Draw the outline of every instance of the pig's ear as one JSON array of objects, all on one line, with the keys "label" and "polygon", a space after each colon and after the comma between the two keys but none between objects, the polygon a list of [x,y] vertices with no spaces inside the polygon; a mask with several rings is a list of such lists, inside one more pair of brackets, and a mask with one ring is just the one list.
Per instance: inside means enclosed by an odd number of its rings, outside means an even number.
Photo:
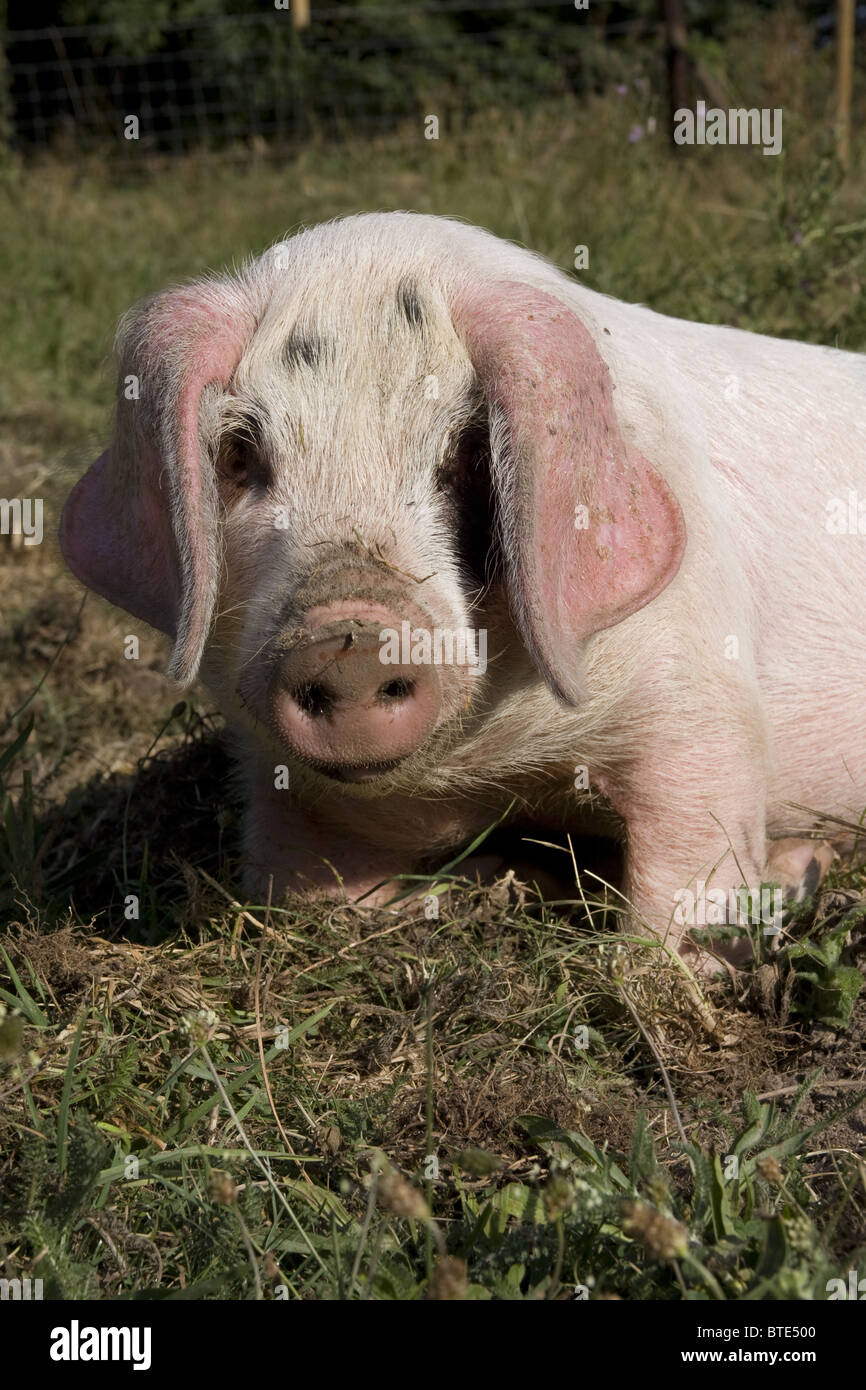
[{"label": "pig's ear", "polygon": [[79,579],[115,604],[175,638],[168,673],[182,685],[194,680],[211,624],[218,583],[219,552],[215,482],[200,431],[199,409],[204,388],[210,384],[227,385],[254,328],[253,308],[239,281],[203,281],[152,299],[122,324],[117,338],[120,363],[116,428],[111,448],[94,463],[69,496],[61,518],[60,543],[66,561]]},{"label": "pig's ear", "polygon": [[680,506],[664,480],[636,448],[624,440],[617,421],[608,370],[588,330],[568,307],[542,291],[511,282],[461,296],[453,314],[487,398],[500,539],[511,605],[523,639],[549,685],[561,698],[575,703],[579,697],[580,644],[594,632],[615,625],[655,597],[677,573],[685,545],[685,526]]}]

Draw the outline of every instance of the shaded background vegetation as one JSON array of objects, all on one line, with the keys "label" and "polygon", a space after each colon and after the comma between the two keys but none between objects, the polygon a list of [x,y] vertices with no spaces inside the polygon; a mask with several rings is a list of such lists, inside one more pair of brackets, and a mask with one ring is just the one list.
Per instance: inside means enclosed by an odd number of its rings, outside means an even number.
[{"label": "shaded background vegetation", "polygon": [[[493,106],[512,112],[534,108],[541,97],[595,94],[642,61],[651,71],[658,66],[662,28],[659,0],[594,4],[580,11],[571,0],[446,0],[395,4],[393,0],[334,0],[312,5],[310,26],[294,30],[289,12],[236,0],[9,0],[8,10],[6,106],[9,136],[20,148],[117,142],[125,115],[139,115],[144,149],[218,148],[257,135],[296,144],[315,132],[337,136],[392,129],[401,121],[433,113],[452,125]],[[706,71],[728,77],[724,45],[776,9],[773,0],[683,0],[691,52]],[[801,0],[795,8],[814,47],[832,44],[834,16],[829,0]]]}]

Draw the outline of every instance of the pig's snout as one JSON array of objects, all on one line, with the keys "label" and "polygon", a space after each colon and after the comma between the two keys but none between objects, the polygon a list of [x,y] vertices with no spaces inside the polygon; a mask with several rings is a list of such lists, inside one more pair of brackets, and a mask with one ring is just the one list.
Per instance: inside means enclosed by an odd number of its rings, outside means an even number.
[{"label": "pig's snout", "polygon": [[439,676],[433,665],[382,662],[380,632],[389,623],[399,629],[399,622],[392,618],[386,623],[346,619],[314,629],[279,659],[271,678],[269,688],[269,716],[276,733],[296,756],[327,774],[346,781],[366,781],[384,774],[421,745],[435,725],[442,706]]}]

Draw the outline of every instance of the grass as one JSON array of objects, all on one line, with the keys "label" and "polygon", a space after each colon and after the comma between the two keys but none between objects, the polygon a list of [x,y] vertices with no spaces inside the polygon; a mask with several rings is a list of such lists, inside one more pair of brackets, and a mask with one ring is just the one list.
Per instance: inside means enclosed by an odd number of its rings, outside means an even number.
[{"label": "grass", "polygon": [[[818,900],[798,909],[783,949],[709,996],[714,1032],[657,944],[623,938],[610,905],[588,923],[578,904],[544,905],[516,879],[440,896],[438,916],[414,898],[395,913],[272,907],[236,901],[237,806],[215,714],[196,694],[178,705],[164,681],[161,639],[143,640],[140,661],[123,661],[124,616],[79,591],[47,544],[1,552],[0,839],[0,1277],[42,1277],[47,1296],[78,1298],[666,1299],[825,1298],[828,1279],[864,1265],[866,1225],[862,1147],[864,872],[840,865]],[[847,184],[832,161],[828,55],[810,52],[796,26],[773,17],[764,31],[736,36],[718,60],[735,103],[785,106],[785,153],[776,160],[745,150],[695,150],[674,162],[659,138],[628,139],[661,106],[636,57],[626,91],[522,118],[499,111],[430,143],[411,130],[374,143],[312,147],[281,163],[255,152],[148,167],[8,161],[0,173],[8,206],[0,234],[1,492],[44,496],[49,535],[65,490],[104,430],[112,387],[103,365],[115,319],[138,294],[254,251],[296,226],[359,209],[405,207],[460,216],[526,243],[568,269],[577,244],[590,246],[589,284],[662,311],[862,350],[866,344],[864,178],[861,145]]]},{"label": "grass", "polygon": [[[859,1258],[863,1219],[862,1167],[844,1127],[863,1097],[835,1056],[831,1030],[800,1040],[788,1015],[762,1016],[720,996],[721,1038],[703,1035],[687,992],[650,942],[626,947],[614,932],[582,930],[555,910],[530,910],[515,887],[465,893],[438,921],[419,912],[363,914],[348,907],[317,914],[228,903],[218,880],[182,859],[194,901],[176,891],[176,924],[158,945],[142,943],[154,925],[99,930],[34,907],[6,936],[1,1037],[5,1166],[2,1238],[8,1275],[26,1266],[57,1297],[661,1298],[823,1297],[828,1280]],[[759,1097],[749,1081],[801,1074],[803,1080]]]}]

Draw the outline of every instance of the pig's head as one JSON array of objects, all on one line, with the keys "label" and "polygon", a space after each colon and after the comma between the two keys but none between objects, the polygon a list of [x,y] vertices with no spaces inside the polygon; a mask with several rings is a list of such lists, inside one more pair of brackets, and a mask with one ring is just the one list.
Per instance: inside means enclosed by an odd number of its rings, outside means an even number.
[{"label": "pig's head", "polygon": [[315,229],[281,245],[235,277],[200,282],[154,298],[121,326],[118,414],[114,442],[73,490],[64,510],[60,541],[70,567],[90,587],[174,638],[169,674],[186,685],[199,670],[224,706],[274,748],[325,778],[376,791],[403,784],[456,740],[496,672],[497,651],[485,652],[486,616],[492,593],[504,587],[517,629],[540,674],[563,700],[579,698],[580,653],[586,638],[645,605],[676,573],[685,539],[679,507],[656,470],[621,437],[606,367],[587,328],[562,300],[527,284],[419,254],[330,229]]}]

